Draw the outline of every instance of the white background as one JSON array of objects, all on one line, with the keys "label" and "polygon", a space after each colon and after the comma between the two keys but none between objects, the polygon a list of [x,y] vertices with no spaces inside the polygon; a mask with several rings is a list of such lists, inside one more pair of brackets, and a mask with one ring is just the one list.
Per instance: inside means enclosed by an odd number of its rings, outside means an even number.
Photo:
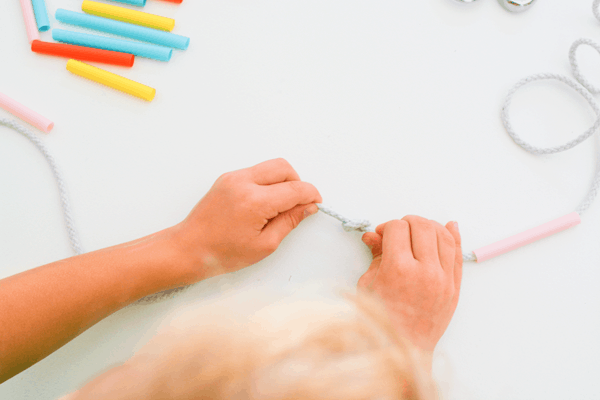
[{"label": "white background", "polygon": [[[277,157],[287,158],[305,180],[317,185],[327,204],[351,218],[368,218],[376,224],[414,213],[443,222],[458,220],[466,250],[477,248],[573,211],[589,189],[599,148],[597,137],[562,155],[534,157],[511,142],[498,117],[506,93],[515,82],[532,73],[553,72],[571,75],[567,53],[572,42],[582,36],[600,40],[600,24],[591,13],[591,0],[541,0],[529,12],[517,15],[506,12],[495,0],[482,0],[468,6],[448,0],[390,1],[186,0],[180,5],[150,0],[143,11],[176,18],[175,33],[191,37],[190,47],[165,63],[136,57],[134,68],[102,67],[158,89],[155,100],[149,103],[74,76],[65,70],[66,60],[34,54],[29,49],[18,0],[0,4],[0,91],[55,121],[55,128],[48,136],[38,131],[64,172],[83,246],[89,251],[135,239],[180,222],[221,173]],[[576,228],[482,264],[465,264],[461,302],[436,356],[436,374],[450,399],[596,399],[600,392],[600,291],[596,290],[600,279],[600,205],[594,204]],[[292,293],[307,285],[325,290],[353,287],[371,260],[358,235],[345,233],[338,222],[320,213],[295,230],[272,257],[242,272],[205,281],[175,299],[153,305],[129,307],[103,321],[43,361],[0,386],[0,399],[53,399],[75,389],[106,368],[128,358],[146,339],[163,315],[183,304],[220,296],[224,292],[274,288]],[[21,135],[0,126],[0,278],[72,255],[65,232],[55,183],[42,155]],[[557,145],[574,137],[594,123],[592,109],[569,88],[548,82],[530,85],[516,96],[512,114],[516,130],[536,145]],[[600,84],[598,55],[587,47],[579,50],[584,73]],[[53,27],[67,29],[52,18],[57,8],[79,10],[81,0],[46,0]],[[41,39],[51,41],[48,31]]]}]

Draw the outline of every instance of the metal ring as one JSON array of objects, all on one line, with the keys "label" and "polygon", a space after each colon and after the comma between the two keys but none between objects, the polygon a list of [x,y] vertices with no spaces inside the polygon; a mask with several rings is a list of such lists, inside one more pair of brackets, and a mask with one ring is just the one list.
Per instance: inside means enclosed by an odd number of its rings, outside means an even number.
[{"label": "metal ring", "polygon": [[508,11],[513,12],[522,12],[528,10],[531,6],[536,0],[502,0],[503,5]]}]

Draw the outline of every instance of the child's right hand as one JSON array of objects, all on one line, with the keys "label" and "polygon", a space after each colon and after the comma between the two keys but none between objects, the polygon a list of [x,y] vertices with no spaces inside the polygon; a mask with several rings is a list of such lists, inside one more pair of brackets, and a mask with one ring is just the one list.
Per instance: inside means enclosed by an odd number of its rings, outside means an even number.
[{"label": "child's right hand", "polygon": [[456,222],[450,222],[444,227],[436,222],[415,216],[408,216],[400,220],[394,220],[378,226],[375,233],[370,232],[363,235],[363,242],[370,247],[374,258],[369,270],[360,278],[357,287],[374,291],[383,300],[392,322],[400,334],[422,350],[429,352],[433,350],[449,324],[457,306],[462,276],[462,264],[461,239]]},{"label": "child's right hand", "polygon": [[222,175],[208,192],[200,201],[185,220],[171,229],[171,237],[179,251],[181,261],[178,268],[183,270],[181,283],[188,284],[220,274],[236,271],[260,261],[275,251],[283,239],[307,217],[318,212],[316,204],[322,202],[322,198],[318,191],[312,184],[301,181],[297,173],[288,162],[282,159],[275,159],[247,168]]}]

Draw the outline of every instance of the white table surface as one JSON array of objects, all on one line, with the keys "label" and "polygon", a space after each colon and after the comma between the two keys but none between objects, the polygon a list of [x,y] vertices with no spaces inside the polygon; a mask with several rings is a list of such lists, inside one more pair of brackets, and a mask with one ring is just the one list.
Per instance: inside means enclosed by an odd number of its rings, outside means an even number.
[{"label": "white table surface", "polygon": [[[315,184],[329,206],[352,218],[368,218],[376,224],[413,213],[443,222],[459,220],[465,251],[476,248],[574,211],[590,186],[600,143],[596,137],[565,154],[537,157],[524,152],[507,136],[498,116],[505,96],[515,82],[532,73],[553,72],[569,75],[568,48],[579,36],[600,39],[600,24],[591,14],[591,0],[540,0],[527,14],[509,14],[494,0],[465,5],[448,0],[390,1],[185,0],[181,5],[149,0],[144,11],[176,18],[175,33],[191,37],[190,47],[167,63],[137,58],[133,68],[103,67],[158,89],[151,104],[75,76],[65,70],[66,60],[34,54],[29,49],[18,0],[0,4],[0,91],[55,121],[55,128],[48,136],[38,131],[64,173],[83,245],[87,252],[134,239],[180,222],[220,174],[280,156],[288,159],[304,179]],[[487,262],[465,265],[462,295],[456,315],[438,349],[435,373],[451,399],[597,399],[600,388],[600,292],[597,288],[600,277],[600,205],[596,203],[584,216],[581,226]],[[54,399],[75,389],[104,369],[126,359],[145,342],[163,316],[182,305],[230,292],[274,288],[294,293],[307,285],[327,290],[353,287],[371,259],[358,234],[345,233],[337,222],[320,213],[295,230],[272,257],[242,272],[205,281],[175,299],[153,305],[131,307],[114,314],[38,364],[0,386],[0,399]],[[15,132],[0,126],[0,278],[72,255],[65,233],[56,187],[46,162],[32,144]],[[594,123],[594,115],[583,99],[561,84],[537,83],[518,93],[512,112],[515,128],[536,145],[555,145],[571,139]],[[56,8],[79,10],[81,0],[47,0],[53,28],[75,29],[54,21]],[[582,70],[600,84],[597,53],[581,48]],[[48,31],[41,39],[51,41]]]}]

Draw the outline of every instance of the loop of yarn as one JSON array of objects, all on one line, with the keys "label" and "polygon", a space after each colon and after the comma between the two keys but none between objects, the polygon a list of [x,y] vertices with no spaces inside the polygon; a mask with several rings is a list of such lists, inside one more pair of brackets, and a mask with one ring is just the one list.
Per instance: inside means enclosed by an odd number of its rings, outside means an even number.
[{"label": "loop of yarn", "polygon": [[[600,108],[586,87],[579,84],[566,76],[555,74],[536,74],[521,80],[509,91],[503,106],[501,116],[506,131],[514,141],[517,144],[527,152],[538,155],[557,153],[571,149],[583,142],[595,133],[600,127]],[[536,147],[522,139],[515,131],[510,121],[509,111],[512,100],[516,92],[522,87],[530,83],[542,80],[555,80],[563,83],[570,87],[582,96],[588,103],[596,115],[596,120],[592,126],[576,138],[562,145],[553,147]],[[326,214],[342,222],[343,229],[348,232],[355,231],[366,232],[371,231],[369,222],[361,220],[351,220],[344,217],[331,209],[320,204],[318,204],[320,210]],[[600,188],[600,167],[597,172],[591,187],[587,195],[575,211],[580,215],[588,209],[596,197]],[[575,43],[571,49],[572,54],[577,47],[582,44],[588,44],[597,49],[600,49],[597,44],[586,39],[580,39]],[[468,262],[478,261],[476,255],[472,252],[470,253],[463,253],[463,261]],[[595,1],[600,4],[600,0]]]},{"label": "loop of yarn", "polygon": [[[501,118],[507,132],[516,143],[525,150],[536,155],[541,155],[552,154],[568,150],[578,145],[590,137],[600,126],[600,109],[591,94],[582,86],[568,77],[561,75],[548,73],[533,75],[525,78],[520,81],[509,91],[502,109]],[[588,129],[576,138],[562,145],[553,147],[543,148],[537,147],[530,144],[519,137],[512,126],[508,115],[509,108],[515,93],[522,87],[528,84],[540,80],[557,80],[571,87],[585,98],[595,113],[597,118],[594,124]]]},{"label": "loop of yarn", "polygon": [[[585,88],[569,78],[561,75],[553,74],[538,74],[526,78],[520,81],[512,88],[507,97],[502,110],[502,120],[507,132],[516,143],[525,150],[536,155],[552,154],[568,150],[578,145],[587,139],[599,129],[600,125],[600,109],[591,94]],[[591,127],[576,138],[562,145],[553,147],[543,148],[534,146],[520,138],[514,130],[510,121],[508,112],[513,96],[518,89],[527,84],[539,80],[557,80],[571,87],[584,97],[593,110],[596,116],[596,120]],[[587,210],[592,203],[596,196],[600,185],[600,170],[598,170],[594,179],[591,187],[587,195],[575,211],[580,215]]]},{"label": "loop of yarn", "polygon": [[[581,74],[576,56],[576,51],[580,45],[589,45],[600,54],[600,45],[589,39],[582,38],[574,42],[570,49],[569,57],[573,74],[580,84],[565,76],[551,73],[532,75],[521,80],[510,90],[502,107],[501,118],[507,132],[516,144],[525,150],[536,155],[554,154],[568,150],[580,144],[594,134],[600,127],[600,109],[592,95],[600,93],[600,89],[594,86]],[[590,128],[571,141],[559,146],[543,148],[534,146],[522,139],[515,131],[511,124],[508,111],[515,93],[523,86],[538,80],[554,80],[562,82],[576,91],[586,100],[593,110],[596,116],[596,120]],[[586,196],[575,211],[580,215],[590,207],[600,189],[600,166],[594,178],[592,185]],[[330,209],[318,205],[321,211],[341,221],[345,231],[361,230],[361,226],[357,229],[353,229],[355,221],[348,220]],[[595,17],[600,21],[600,0],[594,0],[592,8]],[[472,251],[471,253],[463,253],[463,261],[473,262],[478,260]]]},{"label": "loop of yarn", "polygon": [[[582,45],[587,45],[591,47],[600,53],[600,45],[592,40],[585,38],[581,38],[573,43],[570,50],[569,54],[569,58],[572,69],[573,74],[578,81],[592,94],[596,94],[600,93],[600,89],[587,80],[580,71],[578,62],[576,56],[576,50]],[[600,0],[596,1],[600,3]]]},{"label": "loop of yarn", "polygon": [[32,142],[38,148],[45,158],[49,165],[57,183],[61,202],[66,229],[71,246],[76,255],[83,254],[83,250],[80,244],[79,236],[74,224],[72,214],[70,203],[67,193],[63,177],[58,168],[54,159],[50,154],[46,147],[41,140],[25,127],[12,120],[0,118],[0,124],[16,131],[20,133]]}]

